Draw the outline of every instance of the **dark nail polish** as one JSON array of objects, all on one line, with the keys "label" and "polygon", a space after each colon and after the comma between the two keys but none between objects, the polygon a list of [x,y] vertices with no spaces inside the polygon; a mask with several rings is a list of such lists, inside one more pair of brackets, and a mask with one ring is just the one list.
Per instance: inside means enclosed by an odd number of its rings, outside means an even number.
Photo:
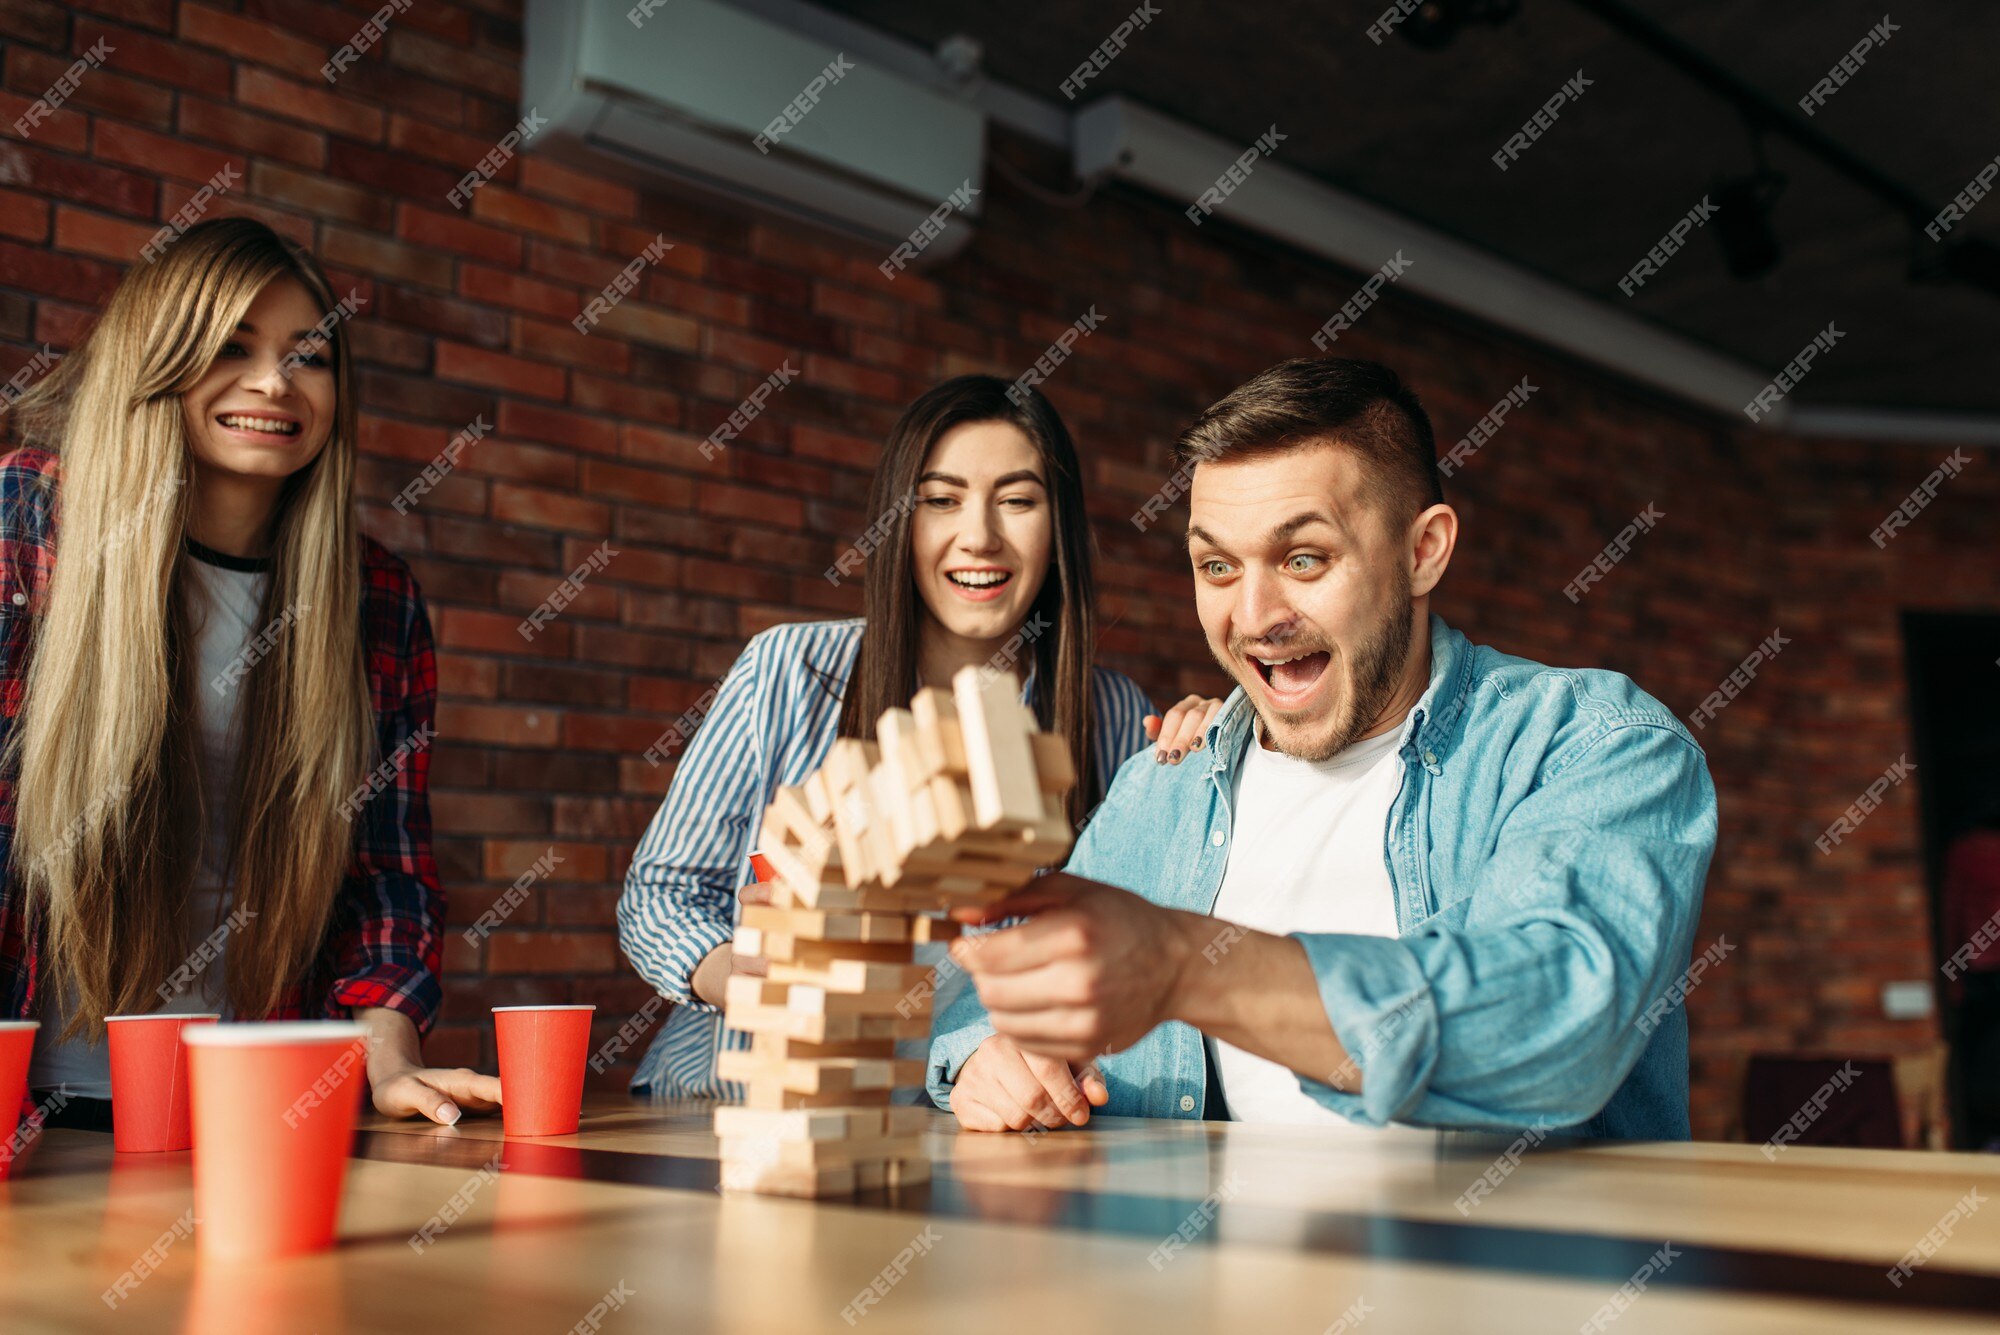
[{"label": "dark nail polish", "polygon": [[1170,753],[1169,759],[1173,763],[1178,764],[1182,757],[1183,752],[1177,749]]}]

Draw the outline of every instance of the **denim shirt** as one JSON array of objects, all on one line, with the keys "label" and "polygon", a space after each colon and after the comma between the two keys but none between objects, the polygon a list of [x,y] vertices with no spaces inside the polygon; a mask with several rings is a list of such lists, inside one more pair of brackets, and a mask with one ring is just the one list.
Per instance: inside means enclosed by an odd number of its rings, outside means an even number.
[{"label": "denim shirt", "polygon": [[[1674,986],[1687,966],[1718,826],[1714,791],[1700,746],[1663,706],[1618,672],[1551,668],[1476,645],[1432,616],[1430,684],[1400,727],[1401,784],[1386,821],[1384,856],[1396,902],[1397,938],[1299,932],[1327,1015],[1361,1080],[1360,1094],[1341,1093],[1327,1080],[1299,1076],[1306,1094],[1351,1121],[1637,1139],[1688,1139],[1688,1026]],[[1253,711],[1239,688],[1209,724],[1206,747],[1178,766],[1157,765],[1147,752],[1129,759],[1080,837],[1065,869],[1177,909],[1212,913],[1231,849],[1233,771],[1252,742]],[[1169,1020],[1126,1050],[1100,1059],[1112,1116],[1202,1117],[1208,1065],[1201,1033]],[[975,989],[966,988],[934,1018],[928,1089],[942,1107],[966,1058],[993,1031]],[[1204,952],[1218,959],[1232,937],[1221,927]]]}]

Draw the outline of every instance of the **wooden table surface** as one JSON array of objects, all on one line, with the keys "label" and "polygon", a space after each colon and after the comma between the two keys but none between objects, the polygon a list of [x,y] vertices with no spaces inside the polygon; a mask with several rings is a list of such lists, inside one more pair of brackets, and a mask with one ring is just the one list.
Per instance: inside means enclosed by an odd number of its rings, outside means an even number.
[{"label": "wooden table surface", "polygon": [[[845,1331],[1053,1335],[1087,1331],[1506,1332],[1860,1332],[2000,1330],[2000,1202],[2000,1160],[1989,1156],[1790,1148],[1773,1164],[1754,1145],[1539,1145],[1508,1166],[1509,1139],[1396,1130],[1361,1141],[1308,1129],[1103,1118],[1086,1129],[1030,1137],[963,1134],[941,1113],[927,1139],[936,1174],[927,1186],[821,1203],[719,1194],[707,1103],[591,1096],[577,1136],[504,1142],[497,1120],[473,1119],[453,1128],[369,1120],[358,1135],[335,1251],[255,1268],[203,1263],[175,1225],[193,1205],[188,1154],[114,1156],[108,1135],[51,1129],[0,1189],[0,1331],[327,1335],[343,1332]],[[1899,1288],[1886,1274],[1956,1206],[1969,1210]],[[1461,1210],[1463,1193],[1490,1168],[1499,1185]],[[143,1276],[113,1308],[101,1295],[132,1273]],[[1656,1272],[1619,1294],[1651,1258]]]}]

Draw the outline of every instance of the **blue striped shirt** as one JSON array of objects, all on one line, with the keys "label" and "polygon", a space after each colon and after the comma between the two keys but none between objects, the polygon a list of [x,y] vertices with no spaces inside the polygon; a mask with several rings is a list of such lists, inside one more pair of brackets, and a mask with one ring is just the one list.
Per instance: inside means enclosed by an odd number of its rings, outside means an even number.
[{"label": "blue striped shirt", "polygon": [[[681,760],[667,796],[636,848],[618,907],[621,947],[641,975],[676,1006],[635,1072],[631,1087],[664,1095],[736,1097],[733,1084],[715,1078],[717,1050],[747,1046],[747,1035],[721,1028],[719,1009],[692,995],[691,976],[703,958],[734,935],[738,887],[750,881],[749,854],[756,848],[763,812],[780,786],[797,786],[821,766],[837,734],[842,697],[860,649],[862,619],[778,625],[753,637],[725,679]],[[1099,799],[1124,759],[1147,745],[1142,718],[1154,710],[1140,686],[1118,672],[1096,667],[1093,671],[1093,735]],[[912,1055],[924,1057],[928,1042],[914,1042]]]}]

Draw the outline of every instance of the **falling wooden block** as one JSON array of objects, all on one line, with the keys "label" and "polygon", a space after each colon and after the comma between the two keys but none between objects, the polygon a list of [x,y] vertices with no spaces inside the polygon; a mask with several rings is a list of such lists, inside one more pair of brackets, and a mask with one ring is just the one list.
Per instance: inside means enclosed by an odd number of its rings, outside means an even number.
[{"label": "falling wooden block", "polygon": [[1068,745],[1063,738],[1052,733],[1036,732],[1031,734],[1030,741],[1039,787],[1042,792],[1060,797],[1066,795],[1076,784],[1077,776]]},{"label": "falling wooden block", "polygon": [[1029,727],[1018,699],[1018,685],[1011,676],[971,666],[959,670],[952,680],[977,826],[987,830],[1008,821],[1031,825],[1044,815]]}]

